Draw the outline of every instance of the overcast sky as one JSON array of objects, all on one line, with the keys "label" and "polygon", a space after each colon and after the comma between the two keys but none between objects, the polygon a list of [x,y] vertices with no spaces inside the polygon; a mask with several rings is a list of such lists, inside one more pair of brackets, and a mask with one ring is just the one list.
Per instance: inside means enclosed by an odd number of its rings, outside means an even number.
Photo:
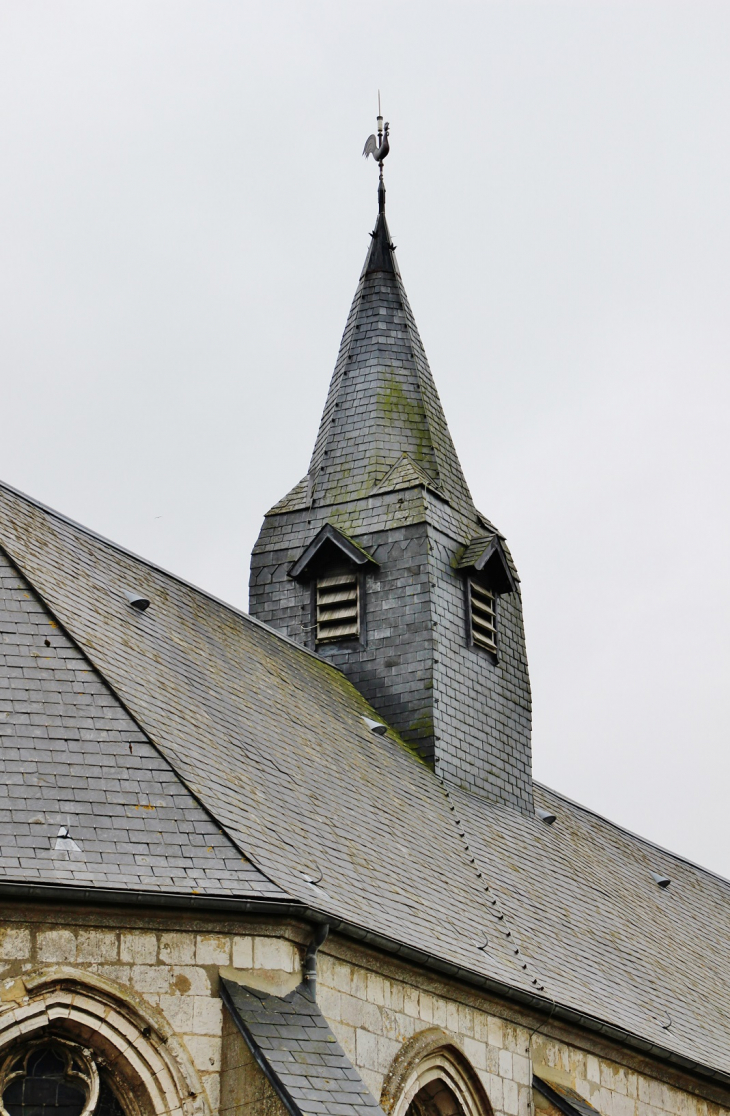
[{"label": "overcast sky", "polygon": [[728,680],[730,672],[729,514],[730,220],[730,6],[725,2],[416,2],[188,0],[0,0],[0,358],[2,370],[1,478],[234,604],[246,607],[248,557],[264,511],[305,474],[324,398],[376,211],[376,168],[360,154],[375,121],[378,87],[392,132],[387,172],[389,222],[409,295],[475,501],[507,536],[521,575],[534,701],[534,763],[537,778],[661,844],[730,876]]}]

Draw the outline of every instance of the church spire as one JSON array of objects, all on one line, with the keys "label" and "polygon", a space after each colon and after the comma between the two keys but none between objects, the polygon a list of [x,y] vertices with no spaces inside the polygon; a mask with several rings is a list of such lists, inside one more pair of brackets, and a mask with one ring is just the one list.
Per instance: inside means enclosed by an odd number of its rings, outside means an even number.
[{"label": "church spire", "polygon": [[[361,499],[380,487],[390,471],[405,455],[424,476],[433,489],[460,513],[474,516],[473,502],[458,459],[398,267],[386,217],[381,158],[378,192],[379,210],[368,251],[342,339],[308,473],[308,498],[319,506],[339,504],[346,500]],[[387,123],[384,138],[375,156],[388,141]],[[371,136],[365,148],[375,145],[375,136]]]},{"label": "church spire", "polygon": [[445,780],[517,809],[531,811],[530,697],[518,580],[503,538],[475,508],[456,453],[402,281],[386,218],[382,163],[388,152],[388,127],[381,119],[364,150],[379,162],[378,214],[340,347],[307,476],[267,514],[252,556],[249,606],[252,614],[335,663],[379,712]]}]

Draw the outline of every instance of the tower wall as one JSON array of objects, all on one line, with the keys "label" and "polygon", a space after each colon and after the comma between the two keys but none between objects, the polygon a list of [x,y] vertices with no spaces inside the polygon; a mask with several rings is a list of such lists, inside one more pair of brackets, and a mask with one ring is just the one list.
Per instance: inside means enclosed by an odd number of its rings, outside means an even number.
[{"label": "tower wall", "polygon": [[531,766],[531,697],[519,592],[502,595],[497,601],[498,657],[469,644],[465,576],[453,568],[459,544],[443,532],[429,528],[429,555],[435,643],[434,668],[434,719],[436,770],[446,781],[528,811],[533,810]]},{"label": "tower wall", "polygon": [[[286,549],[267,549],[267,534],[270,545],[281,528],[267,520],[252,560],[249,607],[252,615],[268,623],[335,664],[377,710],[408,742],[414,744],[426,762],[435,763],[433,689],[434,633],[432,625],[432,598],[427,527],[424,523],[402,526],[357,536],[357,543],[376,559],[379,568],[365,577],[361,639],[316,645],[312,622],[312,587],[289,578],[287,571],[314,533],[310,526],[307,537]],[[297,534],[291,528],[286,532],[292,542]]]},{"label": "tower wall", "polygon": [[532,810],[531,755],[531,700],[519,593],[504,594],[498,601],[499,657],[469,645],[464,574],[454,568],[461,541],[423,522],[359,534],[356,541],[378,561],[377,571],[366,575],[361,639],[316,646],[312,622],[312,587],[292,580],[287,571],[325,520],[317,515],[314,524],[296,514],[267,517],[251,564],[250,612],[334,663],[378,711],[447,781],[523,810]]}]

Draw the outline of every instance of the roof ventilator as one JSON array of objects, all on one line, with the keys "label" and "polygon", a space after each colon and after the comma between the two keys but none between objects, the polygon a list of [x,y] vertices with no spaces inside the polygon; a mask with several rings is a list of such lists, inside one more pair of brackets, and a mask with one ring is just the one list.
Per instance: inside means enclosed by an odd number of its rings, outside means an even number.
[{"label": "roof ventilator", "polygon": [[56,838],[54,848],[54,852],[60,852],[68,854],[81,852],[81,848],[77,843],[70,835],[67,825],[61,825]]},{"label": "roof ventilator", "polygon": [[387,725],[372,719],[363,716],[363,720],[371,732],[376,735],[382,736],[387,733]]},{"label": "roof ventilator", "polygon": [[556,820],[556,815],[542,808],[536,808],[535,811],[537,817],[547,825],[553,825]]},{"label": "roof ventilator", "polygon": [[150,600],[138,592],[126,591],[125,595],[128,602],[131,607],[140,612],[144,612],[150,605]]},{"label": "roof ventilator", "polygon": [[670,878],[652,871],[650,874],[655,883],[661,888],[664,889],[668,888],[671,882]]}]

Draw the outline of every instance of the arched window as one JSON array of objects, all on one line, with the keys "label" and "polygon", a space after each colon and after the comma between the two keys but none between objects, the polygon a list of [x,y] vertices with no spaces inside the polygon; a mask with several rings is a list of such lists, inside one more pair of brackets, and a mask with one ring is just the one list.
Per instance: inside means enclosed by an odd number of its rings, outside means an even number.
[{"label": "arched window", "polygon": [[129,989],[97,974],[60,966],[22,977],[22,997],[0,1003],[0,1116],[212,1116],[205,1088],[187,1050],[164,1015]]},{"label": "arched window", "polygon": [[381,1108],[390,1116],[493,1116],[493,1111],[485,1090],[477,1073],[452,1037],[439,1028],[433,1027],[416,1034],[402,1047],[385,1078],[381,1098]]},{"label": "arched window", "polygon": [[103,1071],[99,1073],[99,1066],[91,1051],[67,1040],[53,1036],[40,1039],[17,1047],[8,1054],[0,1066],[0,1096],[2,1116],[105,1116],[126,1116]]}]

